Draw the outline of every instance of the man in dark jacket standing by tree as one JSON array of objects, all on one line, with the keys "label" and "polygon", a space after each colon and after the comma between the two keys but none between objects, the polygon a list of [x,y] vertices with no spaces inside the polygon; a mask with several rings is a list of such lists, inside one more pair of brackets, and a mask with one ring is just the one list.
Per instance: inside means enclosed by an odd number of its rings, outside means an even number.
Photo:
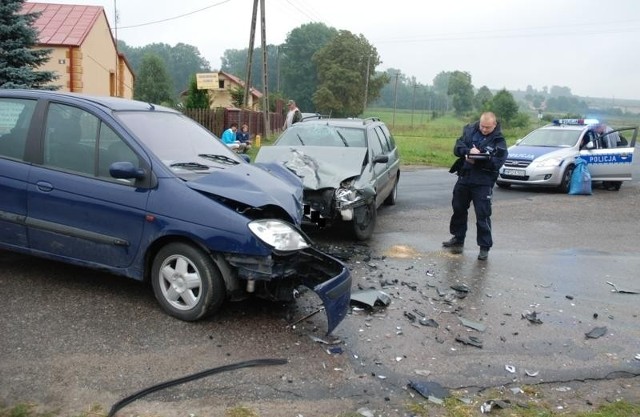
[{"label": "man in dark jacket standing by tree", "polygon": [[495,115],[490,112],[485,112],[481,116],[479,121],[464,127],[462,136],[456,141],[453,152],[458,159],[450,171],[457,173],[458,179],[454,187],[452,201],[453,213],[450,223],[450,232],[453,236],[450,240],[443,242],[443,247],[461,249],[464,244],[467,230],[468,210],[472,201],[476,215],[477,237],[477,243],[480,247],[478,260],[486,260],[490,249],[493,245],[491,225],[492,203],[492,192],[498,175],[498,171],[505,161],[508,154],[506,143]]}]

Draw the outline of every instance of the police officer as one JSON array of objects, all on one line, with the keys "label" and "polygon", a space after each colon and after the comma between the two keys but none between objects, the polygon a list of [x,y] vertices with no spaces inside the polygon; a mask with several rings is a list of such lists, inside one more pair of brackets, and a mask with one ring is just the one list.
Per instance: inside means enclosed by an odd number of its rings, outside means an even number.
[{"label": "police officer", "polygon": [[479,121],[468,125],[463,128],[463,134],[456,142],[453,152],[458,159],[450,171],[457,173],[458,179],[454,187],[452,200],[453,214],[450,221],[450,233],[454,236],[449,240],[442,243],[444,247],[462,249],[467,231],[468,210],[472,201],[476,215],[477,237],[477,243],[480,247],[478,260],[486,260],[490,249],[493,245],[491,225],[491,206],[492,192],[498,175],[498,171],[505,161],[508,155],[506,143],[495,115],[490,112],[486,112],[481,115]]}]

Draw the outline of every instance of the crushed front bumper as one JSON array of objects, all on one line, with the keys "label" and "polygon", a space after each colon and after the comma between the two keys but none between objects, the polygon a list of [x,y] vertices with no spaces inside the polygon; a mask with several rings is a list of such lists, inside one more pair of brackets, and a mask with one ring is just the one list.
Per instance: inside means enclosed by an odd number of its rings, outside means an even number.
[{"label": "crushed front bumper", "polygon": [[342,262],[312,247],[311,247],[291,254],[275,254],[269,257],[250,257],[235,255],[227,255],[226,260],[237,270],[238,278],[247,281],[254,290],[256,296],[276,300],[291,301],[294,289],[299,285],[303,285],[314,291],[319,297],[323,303],[328,325],[327,334],[331,333],[335,328],[346,316],[348,312],[351,294],[351,277],[348,269]]}]

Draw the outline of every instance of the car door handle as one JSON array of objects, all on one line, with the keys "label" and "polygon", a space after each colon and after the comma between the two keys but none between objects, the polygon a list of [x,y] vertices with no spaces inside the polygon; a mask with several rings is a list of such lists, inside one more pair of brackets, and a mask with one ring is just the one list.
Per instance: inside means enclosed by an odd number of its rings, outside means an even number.
[{"label": "car door handle", "polygon": [[44,181],[40,181],[36,182],[36,185],[39,190],[45,192],[49,192],[53,191],[54,188],[52,184]]}]

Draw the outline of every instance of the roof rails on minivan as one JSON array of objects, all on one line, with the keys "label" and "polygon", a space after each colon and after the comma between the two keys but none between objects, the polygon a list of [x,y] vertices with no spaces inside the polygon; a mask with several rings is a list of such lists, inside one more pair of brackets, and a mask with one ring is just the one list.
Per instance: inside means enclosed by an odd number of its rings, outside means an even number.
[{"label": "roof rails on minivan", "polygon": [[369,124],[367,123],[378,122],[382,120],[378,117],[368,117],[363,119],[363,124]]}]

